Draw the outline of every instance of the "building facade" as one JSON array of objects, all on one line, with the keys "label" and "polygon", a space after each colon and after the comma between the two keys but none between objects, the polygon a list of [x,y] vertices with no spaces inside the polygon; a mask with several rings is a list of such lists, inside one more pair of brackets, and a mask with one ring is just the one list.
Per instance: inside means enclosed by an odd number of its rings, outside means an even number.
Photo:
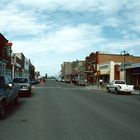
[{"label": "building facade", "polygon": [[135,63],[131,64],[131,65],[126,67],[126,72],[127,80],[129,81],[131,82],[129,83],[134,85],[136,89],[140,89],[140,63]]},{"label": "building facade", "polygon": [[[117,80],[121,79],[122,76],[120,75],[123,75],[123,72],[120,71],[120,67],[119,67],[121,63],[116,63],[113,61],[107,61],[109,62],[102,63],[97,65],[97,70],[101,71],[100,72],[99,78],[103,80],[104,83],[109,83],[113,80],[116,79]],[[97,74],[96,72],[95,75],[95,79],[97,75]]]},{"label": "building facade", "polygon": [[71,81],[76,81],[74,80],[78,77],[82,79],[86,79],[85,71],[86,69],[85,63],[86,65],[85,61],[81,60],[75,60],[77,61],[73,61],[72,64],[72,70],[71,77]]},{"label": "building facade", "polygon": [[11,49],[12,43],[10,42],[0,33],[0,74],[2,75],[6,74],[10,74],[11,76],[11,56],[12,50]]},{"label": "building facade", "polygon": [[61,72],[62,76],[61,74],[62,79],[66,82],[71,82],[72,66],[72,63],[70,62],[64,62],[61,66]]},{"label": "building facade", "polygon": [[[94,52],[96,53],[92,53],[87,57],[86,58],[86,71],[87,79],[88,83],[97,83],[97,79],[99,78],[103,78],[105,82],[110,82],[111,80],[118,79],[123,79],[130,83],[130,81],[126,76],[125,70],[124,68],[133,63],[135,63],[140,62],[140,57],[138,57],[131,55],[126,55],[126,56],[119,54],[107,54],[99,52]],[[97,76],[97,71],[100,71],[100,74],[98,75]],[[107,71],[108,69],[108,73]]]},{"label": "building facade", "polygon": [[30,77],[30,79],[35,79],[35,68],[33,64],[31,63],[30,59],[27,59],[24,55],[23,53],[15,53],[12,55],[16,58],[13,59],[15,59],[12,66],[14,67],[14,71],[13,69],[14,75],[13,73],[14,77],[22,77],[20,76],[25,77]]},{"label": "building facade", "polygon": [[85,61],[81,61],[80,59],[80,61],[78,60],[71,62],[64,62],[61,66],[61,79],[65,81],[66,82],[73,82],[77,77],[81,77],[86,78],[85,75],[85,67],[86,69],[85,65]]}]

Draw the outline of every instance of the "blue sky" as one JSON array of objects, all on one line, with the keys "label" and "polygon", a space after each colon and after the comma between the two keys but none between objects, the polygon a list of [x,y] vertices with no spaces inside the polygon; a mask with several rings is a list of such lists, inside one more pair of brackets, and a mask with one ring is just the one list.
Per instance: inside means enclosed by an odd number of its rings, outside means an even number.
[{"label": "blue sky", "polygon": [[120,54],[124,49],[128,52],[133,55],[140,56],[140,0],[74,0],[1,0],[0,7],[0,31],[7,39],[13,43],[13,52],[17,53],[23,52],[26,57],[35,65],[37,71],[40,71],[42,75],[48,73],[48,75],[57,75],[61,68],[61,64],[66,61],[84,60],[86,56],[89,56],[91,52],[100,51],[106,53],[111,53]]}]

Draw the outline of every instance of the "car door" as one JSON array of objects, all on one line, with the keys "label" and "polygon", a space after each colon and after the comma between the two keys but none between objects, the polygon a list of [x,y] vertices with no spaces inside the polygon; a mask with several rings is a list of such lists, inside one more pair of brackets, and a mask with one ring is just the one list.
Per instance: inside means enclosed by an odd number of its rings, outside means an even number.
[{"label": "car door", "polygon": [[8,76],[5,76],[5,89],[6,93],[5,93],[7,97],[8,101],[12,100],[13,96],[12,91],[13,91],[13,87],[8,85],[8,84],[12,84]]},{"label": "car door", "polygon": [[5,85],[5,81],[4,76],[0,76],[0,94],[1,94],[7,97],[7,94],[5,88],[6,88]]}]

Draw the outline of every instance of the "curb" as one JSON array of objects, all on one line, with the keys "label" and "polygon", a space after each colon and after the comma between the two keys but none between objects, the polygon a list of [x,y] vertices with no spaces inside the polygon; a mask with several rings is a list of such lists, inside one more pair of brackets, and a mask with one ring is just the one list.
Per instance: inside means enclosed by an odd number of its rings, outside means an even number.
[{"label": "curb", "polygon": [[[99,89],[97,89],[97,86],[88,86],[85,88],[90,89],[91,89],[103,91],[107,91],[105,87],[99,87]],[[131,92],[131,94],[138,95],[140,96],[140,91],[138,90],[133,90],[135,91]]]},{"label": "curb", "polygon": [[132,91],[132,94],[139,95],[140,97],[140,91],[136,90],[135,89],[133,93]]}]

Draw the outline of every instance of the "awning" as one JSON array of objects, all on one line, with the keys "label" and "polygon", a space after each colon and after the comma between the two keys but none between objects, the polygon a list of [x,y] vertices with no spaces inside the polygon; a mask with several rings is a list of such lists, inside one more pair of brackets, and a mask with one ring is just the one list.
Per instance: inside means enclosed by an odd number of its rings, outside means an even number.
[{"label": "awning", "polygon": [[[109,75],[110,74],[110,70],[100,70],[100,75]],[[94,74],[97,75],[97,73]]]},{"label": "awning", "polygon": [[8,43],[7,41],[6,46],[12,46],[13,43],[9,42]]},{"label": "awning", "polygon": [[93,71],[85,71],[85,73],[93,73]]}]

